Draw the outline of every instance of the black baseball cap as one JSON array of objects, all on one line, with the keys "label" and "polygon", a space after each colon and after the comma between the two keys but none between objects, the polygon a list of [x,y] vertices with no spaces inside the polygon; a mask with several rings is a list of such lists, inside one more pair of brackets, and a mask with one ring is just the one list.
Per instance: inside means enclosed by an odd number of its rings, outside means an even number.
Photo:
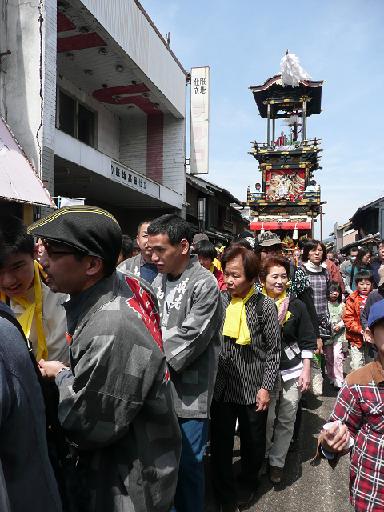
[{"label": "black baseball cap", "polygon": [[40,219],[28,227],[28,233],[46,240],[53,242],[66,244],[85,254],[95,256],[107,261],[113,261],[118,258],[121,249],[122,239],[122,231],[115,217],[109,212],[98,207],[80,205],[82,206],[70,206],[59,209],[47,216]]}]

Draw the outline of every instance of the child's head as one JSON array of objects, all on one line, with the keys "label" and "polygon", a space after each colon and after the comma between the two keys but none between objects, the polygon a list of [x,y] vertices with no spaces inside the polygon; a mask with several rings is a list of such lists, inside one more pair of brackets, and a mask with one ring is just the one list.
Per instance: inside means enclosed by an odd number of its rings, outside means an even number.
[{"label": "child's head", "polygon": [[2,215],[0,219],[0,290],[10,297],[25,294],[31,286],[33,282],[34,272],[34,241],[32,236],[26,233],[26,229],[21,220],[15,217]]},{"label": "child's head", "polygon": [[210,270],[210,267],[217,255],[217,252],[213,244],[208,240],[200,240],[195,246],[195,254],[197,254],[199,261],[202,266],[208,270]]},{"label": "child's head", "polygon": [[357,289],[361,295],[368,295],[370,292],[372,288],[373,284],[373,277],[370,271],[365,271],[363,270],[355,274],[355,280],[357,288]]},{"label": "child's head", "polygon": [[339,304],[342,300],[342,293],[340,285],[336,282],[331,282],[329,289],[329,300],[332,302],[339,302]]},{"label": "child's head", "polygon": [[379,353],[382,358],[384,357],[384,300],[375,303],[371,306],[369,315],[368,320],[368,325],[370,332],[372,341],[378,350]]}]

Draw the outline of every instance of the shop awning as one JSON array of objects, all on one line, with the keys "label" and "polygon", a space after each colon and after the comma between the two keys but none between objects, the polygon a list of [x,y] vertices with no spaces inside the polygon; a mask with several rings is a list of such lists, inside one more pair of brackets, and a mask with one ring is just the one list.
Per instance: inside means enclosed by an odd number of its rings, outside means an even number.
[{"label": "shop awning", "polygon": [[262,229],[270,231],[281,230],[292,230],[296,229],[301,230],[311,230],[311,222],[297,222],[299,223],[291,222],[250,222],[250,229],[253,231],[261,231]]},{"label": "shop awning", "polygon": [[7,200],[46,206],[55,207],[48,191],[46,190],[30,163],[25,156],[21,148],[4,120],[0,116],[0,197]]}]

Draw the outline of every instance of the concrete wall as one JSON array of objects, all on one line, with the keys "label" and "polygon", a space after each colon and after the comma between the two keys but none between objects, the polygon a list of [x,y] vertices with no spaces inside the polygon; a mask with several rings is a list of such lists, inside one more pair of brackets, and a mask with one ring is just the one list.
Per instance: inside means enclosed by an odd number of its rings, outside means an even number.
[{"label": "concrete wall", "polygon": [[181,194],[185,197],[185,188],[186,184],[185,171],[185,119],[178,119],[170,115],[164,116],[163,153],[163,184]]},{"label": "concrete wall", "polygon": [[[143,72],[150,81],[156,86],[171,110],[176,116],[185,117],[185,86],[186,80],[185,75],[149,21],[134,0],[115,0],[111,1],[101,0],[81,0],[82,4],[87,8]],[[113,10],[110,4],[113,3]]]},{"label": "concrete wall", "polygon": [[121,123],[120,140],[120,162],[127,166],[144,175],[146,175],[146,156],[147,134],[147,115],[140,111],[137,111],[128,118],[123,119]]},{"label": "concrete wall", "polygon": [[52,194],[54,189],[53,173],[56,88],[56,42],[57,38],[56,21],[57,0],[32,0],[26,3],[19,0],[2,1],[0,17],[0,53],[10,50],[11,54],[1,59],[0,86],[0,112],[10,127],[46,187]]},{"label": "concrete wall", "polygon": [[41,174],[41,162],[43,95],[41,89],[43,85],[43,72],[41,68],[41,51],[42,37],[40,32],[44,22],[41,17],[45,14],[39,9],[41,2],[34,0],[27,2],[22,2],[18,0],[10,0],[2,3],[0,26],[0,52],[10,50],[11,54],[2,58],[1,62],[2,70],[0,74],[0,112],[7,122],[35,168]]},{"label": "concrete wall", "polygon": [[112,158],[119,160],[120,146],[119,142],[120,136],[120,121],[119,117],[111,112],[101,103],[73,84],[68,77],[58,77],[58,85],[63,91],[68,93],[97,113],[97,126],[96,149]]},{"label": "concrete wall", "polygon": [[54,155],[55,133],[56,107],[56,66],[57,44],[57,4],[56,0],[45,0],[45,2],[39,2],[46,7],[42,13],[42,56],[41,61],[42,67],[43,89],[43,94],[42,123],[39,129],[41,141],[40,166],[42,179],[45,185],[52,194],[54,193]]}]

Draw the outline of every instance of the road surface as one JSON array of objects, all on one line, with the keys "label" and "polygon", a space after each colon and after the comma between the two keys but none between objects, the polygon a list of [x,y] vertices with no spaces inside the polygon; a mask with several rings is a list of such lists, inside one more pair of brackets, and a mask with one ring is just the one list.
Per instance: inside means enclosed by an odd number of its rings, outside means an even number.
[{"label": "road surface", "polygon": [[[298,442],[297,451],[288,454],[283,480],[279,485],[274,487],[269,481],[267,476],[262,477],[256,498],[251,504],[241,509],[251,512],[350,512],[354,509],[349,505],[349,492],[348,488],[349,476],[349,458],[345,455],[334,470],[323,460],[317,467],[310,464],[316,450],[316,437],[323,424],[327,421],[335,401],[336,391],[325,383],[323,397],[308,396],[306,406],[303,410],[303,418]],[[218,510],[213,504],[209,473],[209,454],[207,460],[207,512],[214,512]],[[234,460],[235,472],[239,472],[240,468],[238,462],[238,441],[236,437]],[[240,499],[244,499],[249,495],[249,491],[239,486]]]}]

